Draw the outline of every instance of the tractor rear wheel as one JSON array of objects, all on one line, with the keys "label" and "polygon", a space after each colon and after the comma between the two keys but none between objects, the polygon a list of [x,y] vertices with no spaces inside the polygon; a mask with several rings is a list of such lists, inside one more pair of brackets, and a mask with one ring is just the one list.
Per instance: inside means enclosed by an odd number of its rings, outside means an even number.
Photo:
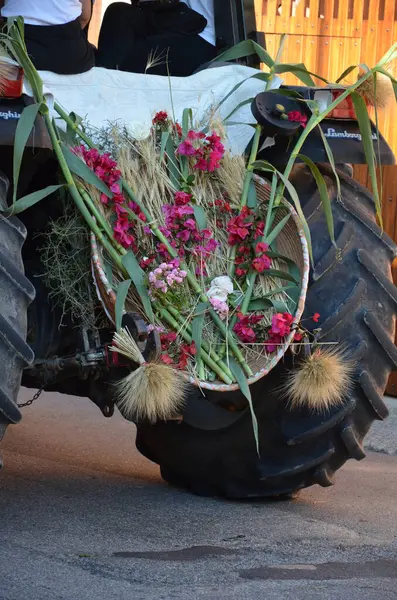
[{"label": "tractor rear wheel", "polygon": [[337,246],[342,251],[342,260],[337,261],[335,250],[330,242],[318,192],[310,172],[304,166],[297,166],[291,179],[298,193],[311,230],[314,261],[304,318],[311,322],[310,317],[317,312],[321,314],[319,324],[312,323],[313,328],[321,328],[322,341],[339,342],[347,349],[355,363],[354,384],[343,404],[325,413],[312,413],[307,410],[291,410],[279,391],[290,366],[287,359],[251,390],[259,423],[260,457],[256,453],[249,411],[232,413],[220,407],[218,398],[204,398],[197,389],[188,399],[184,422],[160,422],[155,425],[138,424],[137,447],[147,457],[160,465],[163,477],[172,484],[182,486],[200,495],[217,495],[237,499],[272,496],[291,497],[299,490],[315,484],[325,487],[332,485],[335,472],[349,459],[364,459],[363,440],[374,420],[383,420],[388,413],[383,396],[390,372],[397,364],[397,350],[394,345],[395,323],[397,308],[397,290],[392,283],[391,264],[396,255],[396,246],[376,224],[374,204],[369,192],[344,173],[340,172],[342,193],[338,200],[332,170],[322,167],[332,199]]},{"label": "tractor rear wheel", "polygon": [[[33,286],[25,276],[22,258],[22,247],[26,237],[26,229],[17,217],[5,218],[0,211],[0,441],[3,436],[8,424],[15,424],[22,418],[17,405],[17,398],[20,387],[23,367],[32,363],[34,356],[32,351],[26,342],[27,330],[27,309],[35,294]],[[3,210],[7,206],[8,179],[0,172],[0,206]]]}]

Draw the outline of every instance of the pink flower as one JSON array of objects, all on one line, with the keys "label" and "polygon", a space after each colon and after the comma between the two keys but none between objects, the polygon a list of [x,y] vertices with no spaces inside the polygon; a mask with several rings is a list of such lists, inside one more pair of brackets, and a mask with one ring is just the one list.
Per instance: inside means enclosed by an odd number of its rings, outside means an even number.
[{"label": "pink flower", "polygon": [[194,140],[205,139],[205,134],[200,132],[196,132],[192,130],[191,129],[188,133],[187,138],[190,140]]},{"label": "pink flower", "polygon": [[196,154],[196,150],[192,144],[189,140],[185,140],[185,141],[181,143],[178,147],[177,151],[180,155],[185,156],[192,156]]},{"label": "pink flower", "polygon": [[196,224],[194,220],[192,219],[188,219],[183,223],[184,227],[191,230],[195,230],[196,228]]},{"label": "pink flower", "polygon": [[259,242],[258,244],[257,242],[256,248],[255,250],[257,255],[259,255],[263,253],[268,251],[269,247],[268,244],[267,244],[263,242]]},{"label": "pink flower", "polygon": [[185,229],[177,233],[177,238],[182,240],[185,243],[189,240],[191,236],[191,232],[187,229]]},{"label": "pink flower", "polygon": [[292,122],[296,122],[300,123],[305,129],[308,119],[308,117],[304,114],[298,111],[291,111],[286,115],[288,116],[288,120]]},{"label": "pink flower", "polygon": [[293,316],[289,313],[278,313],[272,316],[271,334],[279,334],[282,338],[288,336],[291,330],[291,326],[293,322]]}]

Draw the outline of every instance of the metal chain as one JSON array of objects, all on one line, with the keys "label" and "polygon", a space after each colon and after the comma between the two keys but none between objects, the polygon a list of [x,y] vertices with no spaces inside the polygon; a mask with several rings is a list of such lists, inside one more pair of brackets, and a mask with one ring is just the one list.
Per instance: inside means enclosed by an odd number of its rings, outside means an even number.
[{"label": "metal chain", "polygon": [[42,388],[38,390],[31,399],[24,403],[20,403],[16,405],[20,408],[23,408],[31,405],[34,401],[38,399],[42,393],[44,389],[45,388]]}]

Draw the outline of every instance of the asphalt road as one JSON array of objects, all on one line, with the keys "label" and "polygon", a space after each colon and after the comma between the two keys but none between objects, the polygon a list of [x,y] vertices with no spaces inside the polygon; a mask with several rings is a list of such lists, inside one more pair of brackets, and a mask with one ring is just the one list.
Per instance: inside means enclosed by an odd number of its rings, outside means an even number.
[{"label": "asphalt road", "polygon": [[[323,600],[397,600],[397,458],[372,454],[362,463],[350,463],[339,473],[336,487],[325,490],[317,487],[302,493],[297,502],[264,502],[234,503],[196,497],[171,488],[162,482],[157,467],[138,455],[134,447],[134,427],[117,416],[107,421],[88,400],[48,394],[24,411],[24,422],[8,432],[2,446],[5,467],[0,477],[0,600]],[[24,399],[32,394],[23,390]]]}]

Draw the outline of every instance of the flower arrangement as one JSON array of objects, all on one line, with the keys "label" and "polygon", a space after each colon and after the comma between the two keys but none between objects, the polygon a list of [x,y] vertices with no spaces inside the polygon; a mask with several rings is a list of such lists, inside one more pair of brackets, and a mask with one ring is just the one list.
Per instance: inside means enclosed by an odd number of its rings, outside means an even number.
[{"label": "flower arrangement", "polygon": [[[114,144],[118,156],[112,156],[94,146],[77,119],[55,104],[55,110],[81,142],[70,144],[52,118],[44,96],[42,82],[28,56],[23,37],[23,20],[11,19],[0,42],[25,70],[36,104],[28,106],[16,134],[14,172],[19,173],[24,148],[38,113],[43,116],[62,175],[61,183],[17,200],[17,184],[9,214],[16,214],[64,186],[91,232],[94,272],[102,300],[107,293],[112,299],[112,315],[116,328],[112,350],[128,357],[132,362],[130,374],[118,384],[119,406],[135,418],[168,419],[180,413],[188,381],[205,389],[229,390],[240,389],[250,405],[255,439],[259,450],[258,429],[249,386],[271,370],[294,341],[298,344],[311,338],[299,322],[304,306],[309,267],[310,235],[297,194],[289,180],[293,167],[309,135],[331,111],[347,99],[353,102],[362,134],[376,205],[380,215],[375,153],[364,98],[376,93],[376,77],[380,73],[395,81],[384,68],[395,56],[397,44],[375,66],[362,74],[323,110],[312,100],[300,109],[286,112],[281,106],[278,117],[298,124],[294,146],[283,174],[268,162],[257,160],[262,128],[257,124],[249,157],[230,157],[222,126],[196,128],[190,110],[185,110],[180,124],[164,110],[153,116],[151,133],[146,140]],[[324,407],[341,401],[341,386],[330,386],[334,375],[347,386],[350,377],[339,356],[315,351],[300,374],[294,374],[289,383],[299,405],[314,402],[324,389]],[[267,91],[276,73],[293,72],[308,86],[314,83],[304,66],[278,64],[283,42],[275,61],[253,42],[245,42],[218,58],[229,61],[257,51],[269,70],[252,76],[264,80]],[[135,339],[121,326],[124,309],[139,311],[145,318],[149,331],[160,338],[160,353],[147,363]],[[332,239],[335,244],[331,207],[325,184],[317,167],[308,160],[307,164],[316,179]],[[265,171],[268,184],[253,175]],[[310,394],[310,380],[317,382],[316,393]],[[334,164],[325,137],[324,144],[330,163]],[[294,206],[282,199],[286,188]],[[334,167],[335,181],[340,184]],[[318,323],[318,312],[312,318]]]}]

